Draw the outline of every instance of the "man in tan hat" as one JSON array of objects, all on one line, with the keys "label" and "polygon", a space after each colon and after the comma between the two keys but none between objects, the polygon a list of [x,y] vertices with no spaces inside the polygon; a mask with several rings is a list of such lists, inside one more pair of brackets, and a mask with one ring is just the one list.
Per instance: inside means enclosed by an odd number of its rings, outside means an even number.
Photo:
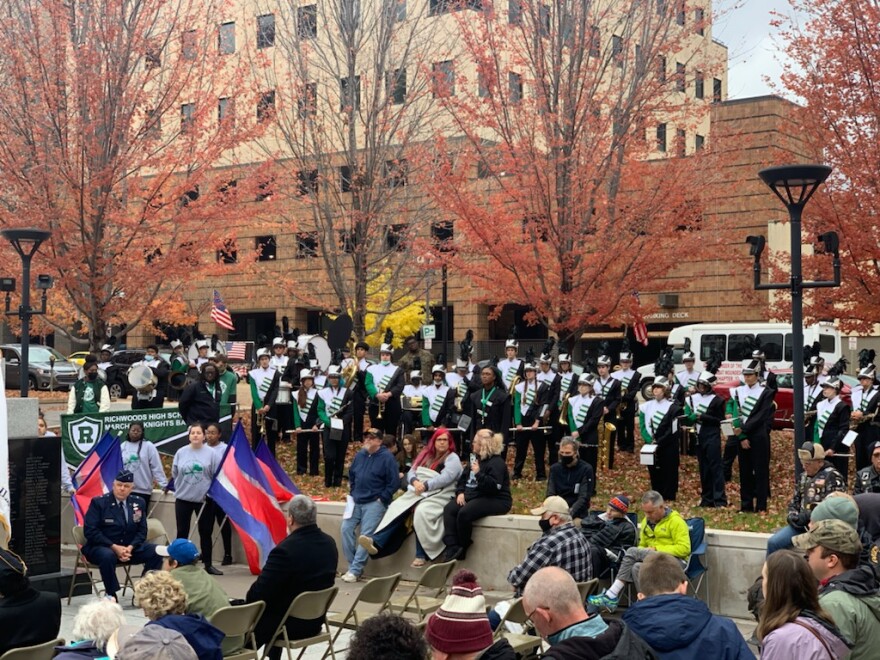
[{"label": "man in tan hat", "polygon": [[830,462],[826,461],[825,450],[821,444],[806,441],[798,451],[799,460],[804,468],[793,496],[788,505],[787,525],[774,533],[767,542],[767,556],[780,549],[791,547],[791,540],[795,535],[805,531],[810,520],[812,510],[832,492],[837,491],[846,492],[846,481]]},{"label": "man in tan hat", "polygon": [[531,510],[532,515],[539,516],[539,524],[543,535],[529,547],[522,562],[510,570],[507,580],[514,588],[516,596],[520,596],[530,577],[539,570],[547,566],[556,566],[565,570],[578,582],[586,581],[592,578],[592,567],[590,545],[580,530],[574,526],[567,501],[559,496],[552,496],[545,499],[541,507]]},{"label": "man in tan hat", "polygon": [[850,658],[854,660],[875,658],[880,647],[880,584],[872,566],[859,565],[859,556],[862,549],[858,534],[852,526],[841,520],[825,519],[813,524],[809,532],[793,537],[794,546],[805,551],[805,557],[813,573],[819,582],[819,601],[822,608],[832,616],[836,625],[853,644]]}]

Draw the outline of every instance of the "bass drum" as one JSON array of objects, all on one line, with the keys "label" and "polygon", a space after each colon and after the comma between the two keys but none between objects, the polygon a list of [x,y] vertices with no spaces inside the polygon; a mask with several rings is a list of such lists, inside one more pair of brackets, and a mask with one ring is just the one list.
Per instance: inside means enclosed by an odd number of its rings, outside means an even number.
[{"label": "bass drum", "polygon": [[130,368],[127,374],[128,381],[131,387],[138,392],[143,393],[147,393],[155,389],[158,383],[158,379],[150,368],[145,365],[138,365]]},{"label": "bass drum", "polygon": [[298,348],[303,356],[309,355],[309,346],[313,347],[315,355],[318,361],[321,372],[326,372],[332,360],[332,352],[326,339],[319,335],[300,335],[297,340]]}]

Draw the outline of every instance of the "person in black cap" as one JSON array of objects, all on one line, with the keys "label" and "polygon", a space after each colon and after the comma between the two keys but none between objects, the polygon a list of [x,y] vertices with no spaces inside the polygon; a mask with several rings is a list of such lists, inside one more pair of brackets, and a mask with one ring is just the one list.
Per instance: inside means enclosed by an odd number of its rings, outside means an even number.
[{"label": "person in black cap", "polygon": [[51,641],[58,637],[61,621],[61,602],[57,594],[38,591],[31,586],[28,578],[26,564],[14,553],[5,549],[0,549],[0,656],[8,651]]},{"label": "person in black cap", "polygon": [[147,571],[161,569],[162,559],[157,555],[154,544],[145,543],[147,531],[147,513],[143,499],[131,494],[134,478],[132,472],[122,469],[114,479],[112,492],[93,498],[86,514],[84,522],[84,533],[87,541],[82,551],[89,562],[98,565],[107,596],[115,598],[119,587],[116,571],[117,563],[144,564]]}]

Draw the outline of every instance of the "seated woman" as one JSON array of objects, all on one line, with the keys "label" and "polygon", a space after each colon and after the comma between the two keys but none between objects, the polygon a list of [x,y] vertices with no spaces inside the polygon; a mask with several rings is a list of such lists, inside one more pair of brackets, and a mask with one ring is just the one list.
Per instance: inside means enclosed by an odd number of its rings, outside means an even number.
[{"label": "seated woman", "polygon": [[65,646],[56,647],[56,653],[54,657],[64,660],[77,660],[93,658],[107,658],[105,651],[109,639],[117,629],[125,624],[125,618],[122,607],[117,602],[104,599],[100,599],[88,603],[82,606],[74,619],[72,637],[76,640]]},{"label": "seated woman", "polygon": [[401,484],[401,490],[406,490],[408,485],[408,474],[421,450],[421,446],[413,434],[405,434],[402,439],[402,448],[394,454],[399,464]]},{"label": "seated woman", "polygon": [[[455,452],[455,445],[451,433],[444,427],[440,427],[434,433],[425,449],[418,454],[406,476],[407,488],[405,493],[392,502],[372,536],[360,535],[359,544],[365,548],[372,557],[380,557],[392,554],[399,549],[411,529],[416,532],[416,556],[411,565],[415,567],[424,566],[427,560],[436,558],[443,552],[443,511],[454,495],[456,482],[462,472],[461,459]],[[412,523],[408,524],[411,515]]]},{"label": "seated woman", "polygon": [[480,429],[473,439],[473,452],[467,466],[458,481],[455,500],[448,503],[443,511],[444,531],[443,541],[446,545],[445,560],[465,559],[468,547],[472,544],[472,528],[475,521],[483,517],[507,514],[513,506],[510,488],[510,475],[506,464],[501,455],[503,448],[503,436],[499,433],[493,434],[489,429]]}]

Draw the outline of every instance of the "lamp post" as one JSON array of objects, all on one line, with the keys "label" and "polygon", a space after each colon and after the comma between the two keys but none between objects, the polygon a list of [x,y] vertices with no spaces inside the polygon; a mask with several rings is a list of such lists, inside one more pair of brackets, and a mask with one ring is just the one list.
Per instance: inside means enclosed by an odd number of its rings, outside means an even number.
[{"label": "lamp post", "polygon": [[51,236],[51,232],[32,228],[2,230],[2,236],[8,240],[22,259],[22,281],[21,302],[17,312],[9,312],[9,292],[6,298],[6,314],[17,314],[21,321],[20,393],[22,398],[28,397],[29,378],[29,355],[30,321],[31,316],[45,313],[46,307],[46,291],[51,285],[51,277],[40,275],[39,287],[43,289],[41,310],[35,310],[30,307],[30,270],[32,258],[39,248],[41,244]]},{"label": "lamp post", "polygon": [[833,254],[833,281],[803,281],[802,266],[801,224],[803,209],[816,190],[830,175],[832,168],[825,165],[808,164],[778,166],[760,170],[759,176],[779,198],[788,210],[789,216],[791,248],[791,274],[789,283],[762,283],[760,259],[767,240],[762,236],[749,236],[745,241],[751,245],[750,253],[754,258],[754,289],[759,290],[790,289],[791,300],[793,379],[794,455],[796,474],[800,471],[797,450],[805,440],[803,337],[803,289],[838,287],[841,282],[841,267],[838,235],[834,232],[826,232],[818,237],[825,247],[825,253]]}]

